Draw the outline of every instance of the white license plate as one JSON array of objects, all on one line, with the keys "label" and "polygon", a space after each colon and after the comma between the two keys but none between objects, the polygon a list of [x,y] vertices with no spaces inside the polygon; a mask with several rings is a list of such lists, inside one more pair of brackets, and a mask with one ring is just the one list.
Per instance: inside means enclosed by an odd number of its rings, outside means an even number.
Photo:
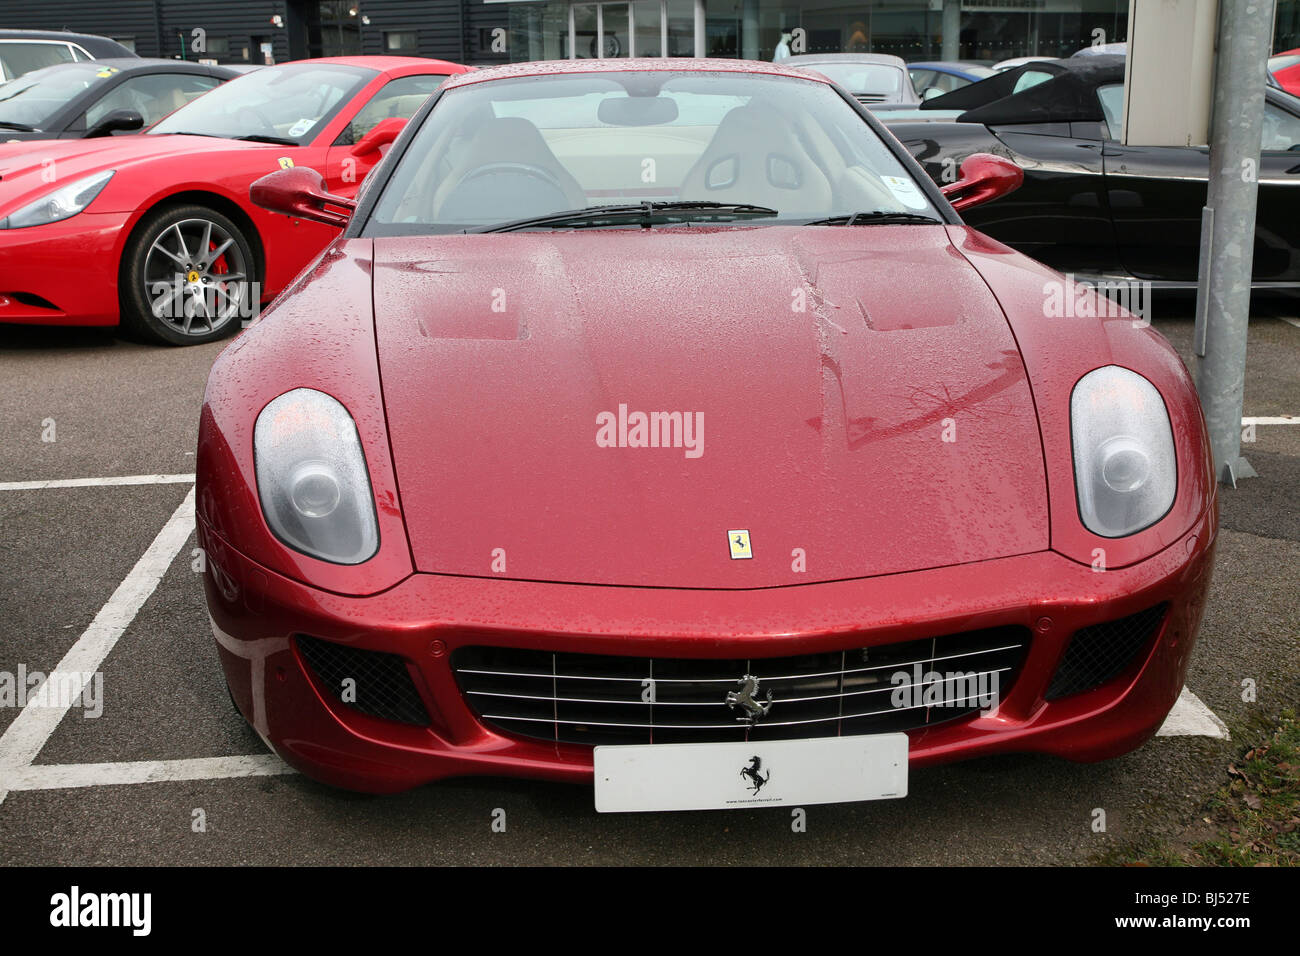
[{"label": "white license plate", "polygon": [[597,812],[671,811],[833,803],[906,797],[907,792],[908,736],[903,733],[877,735],[754,742],[607,746],[594,748],[595,802]]}]

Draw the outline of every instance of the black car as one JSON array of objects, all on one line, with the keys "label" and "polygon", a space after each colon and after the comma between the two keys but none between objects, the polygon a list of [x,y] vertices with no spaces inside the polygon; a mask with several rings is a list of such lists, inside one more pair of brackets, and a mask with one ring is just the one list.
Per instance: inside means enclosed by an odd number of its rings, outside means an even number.
[{"label": "black car", "polygon": [[235,69],[176,60],[131,57],[62,64],[38,70],[0,86],[0,142],[18,140],[91,137],[145,128],[207,91],[240,74]]},{"label": "black car", "polygon": [[[962,214],[967,224],[1061,271],[1081,276],[1136,278],[1171,287],[1194,287],[1198,272],[1201,213],[1207,198],[1209,147],[1125,146],[1120,142],[1125,58],[1114,54],[1029,63],[931,100],[916,110],[878,114],[940,185],[953,181],[962,160],[974,152],[987,152],[1007,157],[1025,169],[1022,189]],[[1272,87],[1266,90],[1254,264],[1255,287],[1300,287],[1300,99]]]},{"label": "black car", "polygon": [[0,30],[0,84],[38,69],[66,62],[76,62],[106,58],[121,58],[134,56],[133,52],[117,41],[101,36],[60,31]]}]

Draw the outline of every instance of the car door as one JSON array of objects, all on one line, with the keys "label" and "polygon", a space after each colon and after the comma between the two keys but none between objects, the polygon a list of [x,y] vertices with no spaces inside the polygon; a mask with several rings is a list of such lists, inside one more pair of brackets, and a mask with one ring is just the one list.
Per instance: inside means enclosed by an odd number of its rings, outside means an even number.
[{"label": "car door", "polygon": [[[1138,278],[1192,285],[1198,279],[1202,212],[1207,200],[1210,147],[1126,146],[1118,142],[1123,86],[1115,84],[1097,90],[1106,115],[1109,139],[1104,150],[1106,189],[1123,264]],[[1253,276],[1255,282],[1300,282],[1300,260],[1297,256],[1300,232],[1300,114],[1286,108],[1271,93],[1266,103],[1260,166]]]},{"label": "car door", "polygon": [[993,237],[1062,272],[1092,275],[1114,274],[1119,267],[1114,231],[1106,204],[1101,150],[1104,141],[1098,123],[1053,122],[993,126],[989,130],[1010,152],[1010,158],[1025,170],[1022,188],[999,200],[962,213],[967,222]]},{"label": "car door", "polygon": [[381,160],[388,147],[360,154],[355,153],[353,148],[382,120],[390,118],[409,119],[427,99],[448,77],[434,74],[418,74],[394,78],[382,87],[359,108],[331,145],[327,159],[325,176],[329,190],[335,194],[352,197],[356,194],[367,173]]},{"label": "car door", "polygon": [[101,96],[85,110],[77,124],[82,131],[91,129],[110,113],[116,110],[133,110],[140,113],[143,119],[143,128],[147,128],[177,109],[223,82],[218,78],[189,73],[157,72],[128,77]]},{"label": "car door", "polygon": [[1288,95],[1269,92],[1266,100],[1262,133],[1253,275],[1255,282],[1300,283],[1300,101]]}]

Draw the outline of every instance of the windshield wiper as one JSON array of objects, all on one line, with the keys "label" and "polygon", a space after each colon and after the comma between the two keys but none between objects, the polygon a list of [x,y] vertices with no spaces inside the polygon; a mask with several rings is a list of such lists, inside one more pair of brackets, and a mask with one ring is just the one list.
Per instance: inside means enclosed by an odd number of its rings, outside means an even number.
[{"label": "windshield wiper", "polygon": [[26,124],[8,121],[0,121],[0,128],[10,129],[17,131],[29,132],[36,131],[37,128]]},{"label": "windshield wiper", "polygon": [[809,221],[804,225],[825,225],[829,226],[842,225],[887,224],[941,224],[940,220],[926,215],[905,212],[873,210]]},{"label": "windshield wiper", "polygon": [[530,228],[542,228],[586,227],[635,223],[647,228],[656,225],[701,218],[722,221],[744,218],[760,218],[778,215],[778,211],[768,207],[739,203],[723,203],[707,201],[663,201],[659,202],[645,202],[635,205],[611,205],[570,210],[512,221],[467,229],[466,232],[488,233],[513,231]]},{"label": "windshield wiper", "polygon": [[297,146],[298,142],[293,139],[282,137],[263,134],[249,134],[231,138],[238,140],[262,143],[268,143],[282,145]]}]

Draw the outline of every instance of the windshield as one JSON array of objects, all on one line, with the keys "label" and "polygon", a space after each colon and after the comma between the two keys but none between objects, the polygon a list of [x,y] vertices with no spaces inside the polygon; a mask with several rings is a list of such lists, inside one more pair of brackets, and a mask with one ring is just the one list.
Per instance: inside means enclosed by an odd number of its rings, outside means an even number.
[{"label": "windshield", "polygon": [[474,83],[445,92],[398,162],[363,231],[371,236],[452,232],[566,211],[643,202],[742,204],[769,208],[761,218],[745,218],[747,224],[804,222],[873,211],[923,214],[942,220],[909,172],[856,111],[833,88],[820,81],[747,74],[664,71],[541,76]]},{"label": "windshield", "polygon": [[231,138],[262,138],[300,145],[309,142],[358,90],[376,75],[375,71],[343,65],[305,63],[266,68],[236,78],[173,113],[151,129],[150,134],[188,133]]},{"label": "windshield", "polygon": [[800,62],[799,66],[814,70],[822,74],[854,94],[890,94],[897,93],[902,89],[903,71],[895,67],[882,64],[845,63],[840,62]]},{"label": "windshield", "polygon": [[97,66],[92,63],[58,65],[39,70],[0,86],[0,123],[15,124],[41,129],[74,98],[90,87],[107,83],[118,71]]}]

